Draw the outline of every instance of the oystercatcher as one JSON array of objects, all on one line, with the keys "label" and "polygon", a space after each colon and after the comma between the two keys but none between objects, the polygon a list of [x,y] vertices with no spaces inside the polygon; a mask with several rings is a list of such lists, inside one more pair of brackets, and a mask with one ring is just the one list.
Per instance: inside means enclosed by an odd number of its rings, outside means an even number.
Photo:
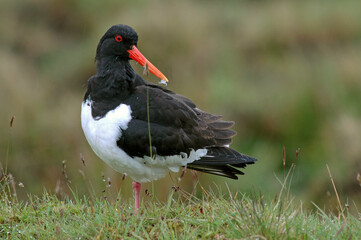
[{"label": "oystercatcher", "polygon": [[222,116],[209,114],[197,108],[192,101],[161,86],[147,82],[134,71],[129,61],[132,59],[149,69],[151,73],[166,82],[167,78],[141,54],[137,47],[138,35],[132,28],[126,25],[114,25],[101,38],[96,51],[97,74],[88,79],[87,89],[82,103],[81,114],[81,124],[87,140],[94,152],[105,162],[118,172],[128,175],[133,179],[133,187],[135,194],[135,213],[137,213],[139,206],[141,183],[159,179],[165,176],[169,171],[176,172],[181,168],[185,166],[190,169],[235,179],[244,174],[238,168],[244,168],[248,164],[253,164],[257,159],[240,153],[228,147],[232,137],[237,133],[230,129],[235,122],[221,120]]}]

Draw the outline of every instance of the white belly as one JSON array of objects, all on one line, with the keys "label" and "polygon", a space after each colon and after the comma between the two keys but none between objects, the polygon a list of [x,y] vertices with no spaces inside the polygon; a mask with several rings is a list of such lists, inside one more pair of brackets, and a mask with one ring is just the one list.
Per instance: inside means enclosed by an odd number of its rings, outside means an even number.
[{"label": "white belly", "polygon": [[207,149],[199,149],[196,151],[192,150],[188,157],[187,154],[183,154],[171,156],[156,156],[155,160],[147,156],[143,158],[137,157],[132,158],[120,148],[116,144],[117,140],[121,137],[122,131],[127,129],[128,124],[131,120],[131,109],[129,105],[121,104],[116,108],[108,112],[103,118],[96,120],[92,117],[91,110],[91,101],[87,100],[86,102],[83,102],[81,112],[81,122],[84,133],[89,144],[97,155],[100,158],[115,170],[121,173],[126,174],[134,180],[138,182],[147,182],[161,178],[167,174],[169,170],[176,172],[179,171],[179,167],[187,164],[199,159],[207,153]]}]

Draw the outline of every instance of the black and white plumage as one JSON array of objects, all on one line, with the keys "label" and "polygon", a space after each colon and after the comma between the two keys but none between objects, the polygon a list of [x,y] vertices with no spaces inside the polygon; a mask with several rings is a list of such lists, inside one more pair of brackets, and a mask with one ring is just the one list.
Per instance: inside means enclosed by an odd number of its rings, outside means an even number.
[{"label": "black and white plumage", "polygon": [[[235,179],[237,179],[237,175],[244,174],[238,168],[243,168],[248,164],[253,164],[256,159],[240,153],[228,147],[236,132],[230,129],[235,123],[221,120],[221,116],[213,115],[200,110],[196,106],[192,101],[163,87],[147,82],[140,76],[135,73],[129,62],[131,58],[143,65],[147,64],[149,71],[158,77],[167,81],[164,75],[147,60],[137,49],[138,34],[130,27],[125,25],[115,25],[110,28],[101,39],[98,45],[96,54],[97,74],[89,79],[86,93],[82,104],[81,117],[82,128],[91,147],[98,156],[115,170],[128,175],[137,183],[150,181],[164,177],[170,171],[176,172],[181,167],[186,166],[191,169]],[[149,104],[149,113],[147,109],[147,100]],[[149,130],[150,126],[151,142],[149,138]]]}]

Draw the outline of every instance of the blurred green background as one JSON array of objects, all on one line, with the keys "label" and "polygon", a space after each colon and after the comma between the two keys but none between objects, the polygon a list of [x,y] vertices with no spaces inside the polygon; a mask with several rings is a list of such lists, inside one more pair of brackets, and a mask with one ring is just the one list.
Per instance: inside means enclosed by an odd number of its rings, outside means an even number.
[{"label": "blurred green background", "polygon": [[[235,129],[238,133],[231,146],[244,153],[257,157],[259,161],[245,170],[246,174],[237,181],[200,174],[199,179],[201,186],[215,188],[215,183],[225,190],[226,182],[233,191],[249,192],[255,191],[271,197],[280,192],[278,178],[282,181],[291,164],[296,161],[296,168],[292,178],[291,193],[308,204],[312,201],[323,206],[333,208],[336,202],[326,165],[330,168],[343,203],[361,205],[361,187],[356,179],[361,167],[361,1],[210,1],[200,0],[196,1],[42,0],[23,1],[1,0],[0,5],[0,131],[1,165],[25,186],[18,189],[18,195],[25,200],[27,194],[41,194],[44,189],[59,194],[69,194],[69,186],[81,194],[114,197],[119,190],[126,200],[131,196],[131,179],[122,180],[122,176],[112,170],[96,157],[87,143],[80,126],[80,107],[88,78],[95,73],[95,50],[99,39],[111,25],[122,23],[132,26],[139,34],[139,50],[169,78],[168,88],[192,99],[202,109],[236,122]],[[178,173],[144,187],[161,200],[165,199],[177,181]],[[181,182],[182,188],[191,192],[196,179],[189,170]],[[285,145],[287,165],[285,170],[282,163],[283,149]],[[136,71],[142,74],[142,67],[134,64]],[[14,114],[15,118],[11,129],[8,124]],[[299,147],[300,151],[297,160],[295,152]],[[159,82],[152,75],[150,81]],[[67,164],[64,175],[63,160]],[[81,154],[87,166],[82,165]],[[109,176],[112,186],[107,186]],[[199,185],[195,191],[201,194]]]}]

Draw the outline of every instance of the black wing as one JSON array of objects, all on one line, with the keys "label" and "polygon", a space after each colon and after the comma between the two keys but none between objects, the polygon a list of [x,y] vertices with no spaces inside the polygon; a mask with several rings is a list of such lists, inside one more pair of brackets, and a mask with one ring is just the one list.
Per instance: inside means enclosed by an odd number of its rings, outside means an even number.
[{"label": "black wing", "polygon": [[[222,116],[209,114],[196,108],[196,106],[190,99],[157,85],[147,83],[137,86],[131,96],[124,103],[132,106],[132,119],[123,133],[117,144],[130,155],[141,157],[152,154],[156,154],[164,156],[179,154],[182,152],[189,154],[192,149],[208,148],[208,152],[206,156],[186,166],[189,168],[208,173],[227,177],[237,179],[236,174],[244,174],[233,167],[244,167],[248,164],[252,164],[256,159],[239,153],[234,150],[223,146],[231,144],[231,138],[237,133],[230,129],[234,124],[234,122],[221,120]],[[149,98],[149,124],[148,123],[147,100],[147,93]],[[151,141],[149,139],[149,125],[150,131]]]},{"label": "black wing", "polygon": [[[164,156],[178,154],[181,152],[188,153],[193,149],[197,149],[214,146],[223,146],[231,143],[231,139],[236,133],[229,129],[235,123],[220,120],[221,116],[216,116],[209,114],[197,109],[190,100],[184,101],[185,97],[170,92],[166,92],[161,88],[150,85],[143,85],[135,88],[134,92],[122,103],[132,106],[132,119],[128,125],[128,128],[123,132],[121,137],[118,142],[118,146],[132,156],[137,156],[142,157],[150,154],[150,144],[153,150],[151,152]],[[149,97],[149,123],[150,129],[151,145],[149,139],[147,101],[147,93]]]}]

